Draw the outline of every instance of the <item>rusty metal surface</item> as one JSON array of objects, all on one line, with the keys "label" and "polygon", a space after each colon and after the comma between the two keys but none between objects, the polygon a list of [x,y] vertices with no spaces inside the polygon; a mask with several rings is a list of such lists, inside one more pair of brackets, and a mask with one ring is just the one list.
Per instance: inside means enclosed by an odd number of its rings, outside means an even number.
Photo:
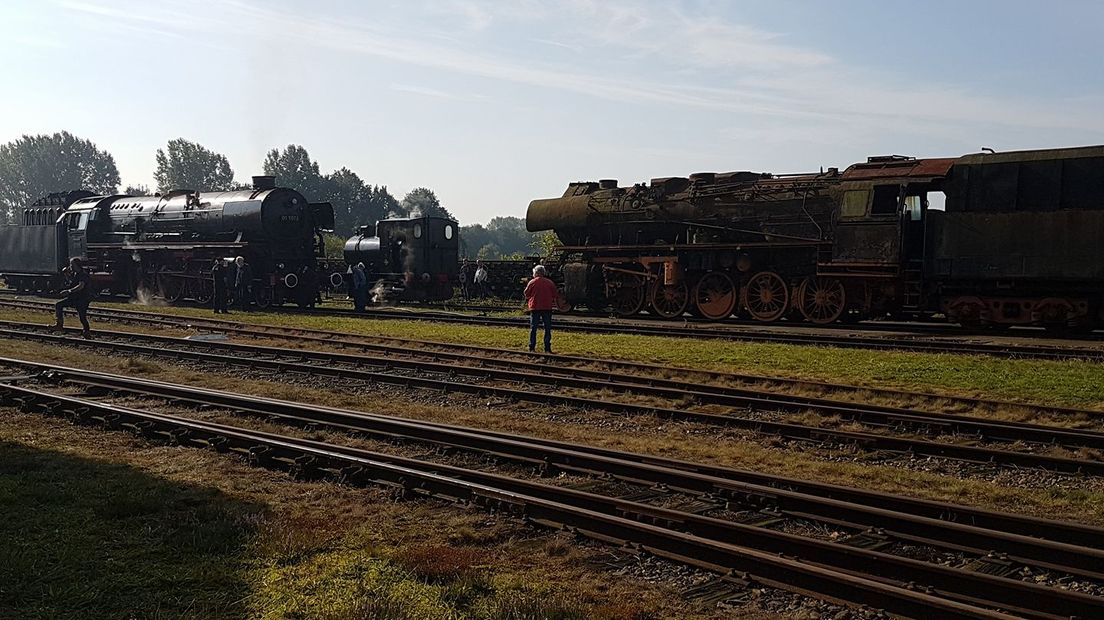
[{"label": "rusty metal surface", "polygon": [[889,162],[881,162],[854,164],[844,171],[842,177],[846,181],[892,179],[899,178],[906,180],[910,178],[944,177],[958,159],[954,158],[930,158]]}]

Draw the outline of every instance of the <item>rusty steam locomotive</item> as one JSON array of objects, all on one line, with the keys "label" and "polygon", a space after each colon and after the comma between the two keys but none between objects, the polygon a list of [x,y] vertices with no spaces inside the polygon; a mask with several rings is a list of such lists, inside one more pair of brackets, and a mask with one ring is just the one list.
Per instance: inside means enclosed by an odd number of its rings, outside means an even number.
[{"label": "rusty steam locomotive", "polygon": [[86,190],[52,194],[23,210],[21,223],[0,228],[0,270],[9,286],[26,291],[57,291],[61,267],[72,257],[84,258],[97,287],[115,294],[160,296],[171,303],[185,296],[205,303],[213,294],[210,270],[214,260],[242,256],[253,266],[253,303],[260,307],[291,301],[304,304],[313,302],[318,288],[314,272],[318,258],[323,255],[322,231],[334,228],[333,208],[329,203],[310,203],[294,189],[277,187],[272,176],[257,176],[251,189],[227,192],[174,191],[155,196],[96,196]]},{"label": "rusty steam locomotive", "polygon": [[[717,320],[739,312],[765,323],[788,317],[819,323],[882,317],[917,318],[943,314],[950,320],[971,325],[1041,325],[1057,328],[1086,328],[1101,324],[1104,310],[1104,146],[978,154],[954,158],[870,157],[867,162],[813,174],[781,175],[741,172],[652,179],[651,183],[620,188],[615,180],[572,183],[561,198],[532,200],[527,213],[528,231],[554,230],[563,245],[552,259],[568,302],[629,316],[644,311],[672,319],[687,312]],[[945,196],[945,209],[932,208],[928,197]]]}]

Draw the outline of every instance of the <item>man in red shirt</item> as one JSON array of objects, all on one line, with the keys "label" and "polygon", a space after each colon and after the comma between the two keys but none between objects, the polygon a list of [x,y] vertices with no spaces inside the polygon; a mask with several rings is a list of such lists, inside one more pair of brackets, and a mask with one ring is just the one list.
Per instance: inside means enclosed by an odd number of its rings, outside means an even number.
[{"label": "man in red shirt", "polygon": [[545,353],[551,353],[552,311],[556,304],[558,293],[556,286],[547,276],[544,265],[537,265],[533,270],[533,277],[527,285],[524,294],[530,314],[530,332],[529,349],[532,353],[535,349],[538,326],[543,322],[544,330],[544,349]]}]

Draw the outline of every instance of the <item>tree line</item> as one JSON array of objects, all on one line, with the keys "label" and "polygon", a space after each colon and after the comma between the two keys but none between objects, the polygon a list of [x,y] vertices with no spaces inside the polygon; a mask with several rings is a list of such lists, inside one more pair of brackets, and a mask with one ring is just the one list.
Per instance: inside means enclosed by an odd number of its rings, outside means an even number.
[{"label": "tree line", "polygon": [[[0,146],[0,224],[15,221],[23,208],[51,192],[83,189],[105,195],[116,193],[121,181],[113,156],[90,141],[63,131],[50,135],[26,135]],[[359,226],[373,224],[381,219],[431,215],[456,219],[429,188],[418,186],[399,200],[388,191],[387,186],[368,183],[346,166],[325,174],[303,146],[293,144],[267,153],[261,167],[265,175],[276,176],[278,185],[294,188],[311,201],[332,203],[335,214],[335,234],[343,238],[354,234]],[[208,191],[231,191],[250,188],[250,184],[238,182],[227,157],[185,138],[176,138],[155,153],[154,189],[141,185],[127,186],[122,193],[142,196],[181,188]],[[461,255],[490,259],[531,254],[539,251],[537,238],[525,230],[523,218],[495,217],[487,225],[477,224],[460,226]],[[327,246],[340,248],[339,242]]]}]

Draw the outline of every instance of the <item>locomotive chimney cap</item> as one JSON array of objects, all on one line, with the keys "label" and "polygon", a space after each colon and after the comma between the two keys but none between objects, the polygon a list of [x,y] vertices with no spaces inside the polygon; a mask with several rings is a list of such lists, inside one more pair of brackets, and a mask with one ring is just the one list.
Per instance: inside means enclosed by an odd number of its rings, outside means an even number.
[{"label": "locomotive chimney cap", "polygon": [[253,189],[258,190],[272,189],[276,187],[275,176],[267,175],[254,175],[252,178]]}]

